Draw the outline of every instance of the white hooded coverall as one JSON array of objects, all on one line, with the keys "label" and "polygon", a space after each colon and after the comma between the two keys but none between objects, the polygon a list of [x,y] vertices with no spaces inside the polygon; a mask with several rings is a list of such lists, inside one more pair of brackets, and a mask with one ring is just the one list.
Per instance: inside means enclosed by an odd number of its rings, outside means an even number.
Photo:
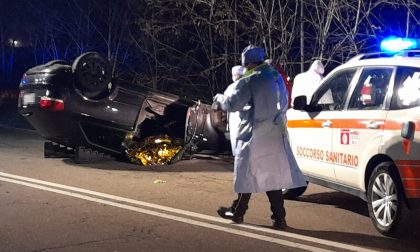
[{"label": "white hooded coverall", "polygon": [[292,105],[294,100],[298,96],[306,96],[308,105],[314,93],[320,85],[322,78],[323,80],[324,66],[320,60],[315,60],[308,71],[298,74],[294,79],[293,84],[291,98],[292,96]]}]

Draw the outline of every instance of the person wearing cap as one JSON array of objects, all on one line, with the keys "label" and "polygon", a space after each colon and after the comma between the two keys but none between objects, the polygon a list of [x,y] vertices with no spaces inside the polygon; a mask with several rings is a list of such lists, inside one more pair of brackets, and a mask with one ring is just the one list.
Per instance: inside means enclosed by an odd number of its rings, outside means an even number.
[{"label": "person wearing cap", "polygon": [[299,74],[294,78],[292,92],[291,96],[292,98],[292,105],[295,97],[300,96],[306,96],[308,105],[311,100],[313,94],[317,89],[320,85],[321,81],[323,78],[324,70],[324,66],[320,60],[315,60],[310,67],[308,71]]},{"label": "person wearing cap", "polygon": [[234,165],[234,191],[239,195],[230,207],[220,207],[216,212],[223,218],[230,219],[235,223],[242,223],[247,210],[249,201],[252,193],[267,193],[271,206],[273,227],[277,229],[285,229],[287,225],[285,219],[286,215],[282,190],[306,186],[306,181],[298,166],[291,150],[287,136],[286,121],[286,113],[288,101],[288,93],[282,78],[275,69],[264,62],[264,49],[251,45],[244,49],[241,56],[243,65],[247,70],[244,75],[237,83],[233,91],[227,94],[216,94],[213,99],[213,106],[228,112],[239,111],[240,121],[236,138],[236,145],[234,151],[235,160]]}]

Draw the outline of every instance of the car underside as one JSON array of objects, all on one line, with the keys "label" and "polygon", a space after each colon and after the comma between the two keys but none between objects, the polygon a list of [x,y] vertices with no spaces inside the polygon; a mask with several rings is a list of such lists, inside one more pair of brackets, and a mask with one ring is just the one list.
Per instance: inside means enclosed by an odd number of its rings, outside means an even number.
[{"label": "car underside", "polygon": [[19,111],[42,137],[49,141],[45,146],[45,156],[57,156],[56,153],[75,154],[77,163],[92,160],[89,156],[108,155],[128,159],[143,164],[166,164],[178,160],[187,153],[197,153],[216,154],[227,153],[230,149],[226,131],[226,123],[223,116],[211,109],[210,105],[190,99],[182,99],[178,96],[113,78],[110,73],[109,63],[97,53],[90,52],[81,55],[71,64],[64,61],[54,61],[29,69],[24,75],[20,84]]}]

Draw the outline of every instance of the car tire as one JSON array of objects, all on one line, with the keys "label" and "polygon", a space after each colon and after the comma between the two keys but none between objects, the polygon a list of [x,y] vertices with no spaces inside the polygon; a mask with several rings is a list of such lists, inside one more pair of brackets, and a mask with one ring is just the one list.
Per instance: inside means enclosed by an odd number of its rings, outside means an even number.
[{"label": "car tire", "polygon": [[211,109],[210,112],[210,118],[212,126],[217,130],[222,133],[226,133],[228,131],[227,126],[228,115],[227,112],[224,111]]},{"label": "car tire", "polygon": [[407,208],[404,196],[403,187],[395,165],[391,162],[382,162],[376,166],[370,177],[367,190],[367,195],[369,215],[376,229],[382,234],[388,236],[394,236],[403,230],[403,220],[407,213]]},{"label": "car tire", "polygon": [[190,144],[191,149],[188,150],[194,152],[198,151],[198,145],[200,141],[200,136],[203,134],[206,120],[206,113],[205,109],[201,106],[201,102],[197,104],[188,108],[186,118],[184,138],[184,142],[187,144]]},{"label": "car tire", "polygon": [[307,188],[307,186],[303,186],[303,187],[294,188],[290,189],[284,189],[282,190],[284,199],[290,200],[294,200],[301,196],[306,190]]},{"label": "car tire", "polygon": [[80,147],[75,148],[75,155],[74,157],[75,163],[79,164],[90,163],[94,163],[104,161],[114,160],[114,158],[101,152],[87,148],[82,146],[78,146]]},{"label": "car tire", "polygon": [[95,52],[88,52],[83,54],[76,58],[72,65],[72,71],[76,88],[86,97],[91,99],[98,98],[109,92],[107,92],[112,79],[111,66],[108,61],[99,54]]},{"label": "car tire", "polygon": [[53,142],[44,142],[44,158],[70,158],[74,156],[74,150],[68,148],[64,146],[60,146],[60,145]]}]

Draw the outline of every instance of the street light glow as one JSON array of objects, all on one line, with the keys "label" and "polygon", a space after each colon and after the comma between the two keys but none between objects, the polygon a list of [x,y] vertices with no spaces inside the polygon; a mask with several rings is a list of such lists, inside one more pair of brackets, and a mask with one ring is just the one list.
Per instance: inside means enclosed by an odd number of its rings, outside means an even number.
[{"label": "street light glow", "polygon": [[17,47],[21,46],[21,42],[19,40],[13,39],[9,39],[9,42],[12,47]]}]

